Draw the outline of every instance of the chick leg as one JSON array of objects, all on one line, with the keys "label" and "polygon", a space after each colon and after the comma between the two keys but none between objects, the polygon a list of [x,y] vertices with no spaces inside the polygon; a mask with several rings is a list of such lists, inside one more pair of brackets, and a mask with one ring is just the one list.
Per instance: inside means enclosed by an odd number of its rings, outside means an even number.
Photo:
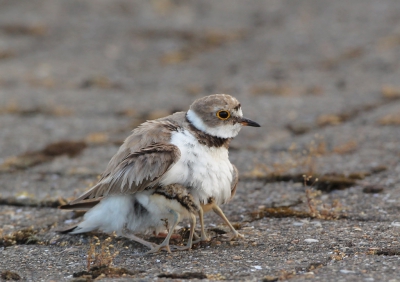
[{"label": "chick leg", "polygon": [[188,250],[192,248],[193,242],[193,237],[195,233],[194,231],[196,224],[196,218],[194,214],[191,214],[190,221],[190,229],[189,238],[186,246],[182,247],[176,246],[170,246],[173,247],[173,251],[178,250]]},{"label": "chick leg", "polygon": [[170,247],[169,244],[170,239],[173,233],[175,228],[179,222],[180,220],[180,214],[173,210],[170,210],[170,213],[173,214],[174,218],[174,220],[171,226],[170,226],[168,234],[162,243],[153,247],[149,251],[144,254],[147,254],[156,253],[164,249],[165,250],[170,253],[171,253]]},{"label": "chick leg", "polygon": [[228,225],[231,230],[233,234],[229,237],[228,241],[230,241],[236,238],[244,238],[244,236],[237,231],[235,229],[230,222],[226,217],[221,209],[218,205],[214,204],[212,208],[215,213],[222,218],[223,221]]},{"label": "chick leg", "polygon": [[121,234],[122,236],[135,241],[142,244],[147,247],[151,249],[158,245],[155,244],[150,242],[149,242],[136,236],[128,231],[126,227],[122,230]]}]

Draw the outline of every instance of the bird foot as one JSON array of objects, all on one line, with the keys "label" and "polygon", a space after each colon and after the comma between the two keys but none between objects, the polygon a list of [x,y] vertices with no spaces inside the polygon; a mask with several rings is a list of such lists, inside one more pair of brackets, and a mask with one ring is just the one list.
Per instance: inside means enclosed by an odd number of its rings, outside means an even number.
[{"label": "bird foot", "polygon": [[203,242],[208,242],[212,239],[208,237],[201,237],[193,241],[193,244],[195,244]]},{"label": "bird foot", "polygon": [[207,236],[208,235],[202,234],[200,238],[196,233],[194,233],[195,241],[194,239],[193,244],[196,244],[202,242],[208,242],[212,239]]},{"label": "bird foot", "polygon": [[168,252],[169,253],[171,253],[171,250],[169,244],[163,244],[159,245],[154,245],[149,251],[144,254],[144,255],[156,253],[161,252],[159,251],[164,250]]},{"label": "bird foot", "polygon": [[171,246],[171,250],[172,252],[179,251],[189,250],[193,247],[189,246],[181,246],[171,245],[170,248]]},{"label": "bird foot", "polygon": [[222,240],[223,241],[232,241],[232,240],[241,238],[241,239],[245,238],[244,235],[240,234],[240,233],[236,231],[226,239]]}]

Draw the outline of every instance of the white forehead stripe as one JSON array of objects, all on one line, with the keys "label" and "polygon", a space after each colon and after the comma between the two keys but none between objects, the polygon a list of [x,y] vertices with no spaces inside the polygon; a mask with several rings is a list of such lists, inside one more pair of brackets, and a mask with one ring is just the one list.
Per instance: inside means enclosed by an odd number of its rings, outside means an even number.
[{"label": "white forehead stripe", "polygon": [[[242,127],[240,123],[233,124],[227,124],[223,126],[214,127],[210,127],[205,124],[202,120],[195,112],[190,109],[187,113],[187,117],[188,119],[192,124],[194,126],[198,129],[210,135],[222,138],[232,138],[236,136]],[[241,114],[241,109],[240,112]]]},{"label": "white forehead stripe", "polygon": [[243,113],[241,108],[237,109],[239,110],[234,110],[230,113],[234,116],[239,117],[243,117]]}]

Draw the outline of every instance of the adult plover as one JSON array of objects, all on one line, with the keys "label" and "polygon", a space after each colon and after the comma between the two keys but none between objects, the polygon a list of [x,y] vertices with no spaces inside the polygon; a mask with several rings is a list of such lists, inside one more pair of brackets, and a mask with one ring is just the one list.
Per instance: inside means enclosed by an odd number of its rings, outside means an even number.
[{"label": "adult plover", "polygon": [[[194,229],[196,221],[195,214],[199,214],[201,226],[201,240],[207,240],[204,228],[203,213],[212,209],[227,223],[233,233],[231,239],[240,236],[225,216],[219,206],[226,203],[234,196],[238,179],[238,170],[229,162],[228,151],[230,140],[235,137],[243,126],[260,127],[258,123],[243,117],[240,103],[234,97],[224,94],[216,94],[197,99],[187,112],[179,112],[163,118],[146,122],[137,127],[121,146],[118,151],[112,158],[98,183],[75,200],[60,208],[69,209],[87,209],[83,221],[67,231],[73,234],[88,232],[97,229],[107,233],[115,232],[141,243],[150,248],[150,253],[164,249],[170,252],[169,241],[176,225],[184,218],[190,218],[191,232],[186,249],[191,248]],[[158,232],[166,228],[170,230],[163,243],[156,245],[137,237],[133,233],[146,232]]]}]

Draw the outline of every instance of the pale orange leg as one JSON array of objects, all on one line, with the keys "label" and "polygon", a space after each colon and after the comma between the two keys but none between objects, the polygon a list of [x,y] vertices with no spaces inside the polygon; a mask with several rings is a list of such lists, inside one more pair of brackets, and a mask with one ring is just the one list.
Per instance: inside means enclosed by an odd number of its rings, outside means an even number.
[{"label": "pale orange leg", "polygon": [[193,243],[203,242],[205,241],[209,241],[210,239],[207,235],[205,231],[204,220],[204,212],[202,208],[200,206],[199,213],[199,219],[201,227],[201,234],[199,239],[197,234],[195,234],[195,237],[197,237],[197,241],[196,239]]},{"label": "pale orange leg", "polygon": [[231,230],[232,234],[233,233],[228,239],[228,241],[230,241],[236,238],[244,238],[244,235],[241,234],[236,230],[235,229],[230,222],[226,217],[221,209],[218,205],[214,204],[212,208],[215,213],[222,218],[223,221],[228,225]]}]

